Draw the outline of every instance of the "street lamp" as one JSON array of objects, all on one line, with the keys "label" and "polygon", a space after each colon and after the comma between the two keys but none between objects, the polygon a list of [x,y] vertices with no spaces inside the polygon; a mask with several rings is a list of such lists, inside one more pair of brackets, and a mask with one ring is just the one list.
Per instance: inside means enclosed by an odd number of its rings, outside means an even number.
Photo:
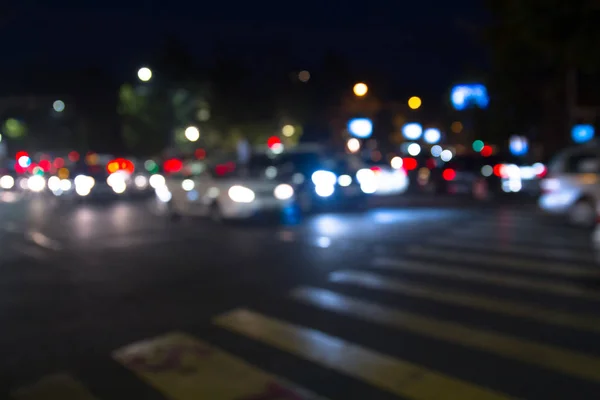
[{"label": "street lamp", "polygon": [[199,139],[200,135],[200,133],[197,127],[193,126],[190,126],[186,128],[184,133],[186,138],[187,139],[191,142],[195,142]]},{"label": "street lamp", "polygon": [[358,97],[362,97],[366,95],[368,91],[368,86],[364,83],[356,83],[353,88],[353,90],[354,94]]},{"label": "street lamp", "polygon": [[137,74],[139,79],[143,82],[149,82],[152,77],[152,72],[149,68],[145,67],[143,67],[139,69]]}]

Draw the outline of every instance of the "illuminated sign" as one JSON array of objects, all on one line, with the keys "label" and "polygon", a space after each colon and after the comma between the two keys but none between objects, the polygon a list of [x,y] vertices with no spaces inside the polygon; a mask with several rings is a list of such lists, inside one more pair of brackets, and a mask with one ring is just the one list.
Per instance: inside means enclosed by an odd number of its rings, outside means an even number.
[{"label": "illuminated sign", "polygon": [[451,95],[451,102],[454,108],[459,111],[469,108],[474,107],[483,109],[488,107],[489,99],[486,87],[481,84],[461,84],[463,85],[458,85],[452,88]]}]

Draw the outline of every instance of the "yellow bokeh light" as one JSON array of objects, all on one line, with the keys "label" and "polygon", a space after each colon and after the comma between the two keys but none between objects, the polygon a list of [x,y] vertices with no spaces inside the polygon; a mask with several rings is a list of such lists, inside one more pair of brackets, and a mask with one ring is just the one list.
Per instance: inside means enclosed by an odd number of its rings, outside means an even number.
[{"label": "yellow bokeh light", "polygon": [[463,124],[461,122],[457,121],[456,121],[451,124],[451,129],[453,133],[458,133],[462,132],[463,128]]},{"label": "yellow bokeh light", "polygon": [[282,134],[287,137],[289,137],[293,136],[295,132],[295,128],[291,125],[284,125],[282,129]]},{"label": "yellow bokeh light", "polygon": [[68,179],[70,174],[69,170],[66,168],[60,168],[57,174],[60,179]]},{"label": "yellow bokeh light", "polygon": [[368,86],[364,83],[358,83],[354,85],[353,90],[354,94],[359,97],[361,97],[367,94],[368,90]]},{"label": "yellow bokeh light", "polygon": [[91,166],[94,166],[98,164],[99,162],[99,156],[95,153],[91,153],[86,156],[86,163]]},{"label": "yellow bokeh light", "polygon": [[419,97],[415,96],[409,98],[408,103],[409,107],[414,110],[415,110],[421,107],[422,101]]}]

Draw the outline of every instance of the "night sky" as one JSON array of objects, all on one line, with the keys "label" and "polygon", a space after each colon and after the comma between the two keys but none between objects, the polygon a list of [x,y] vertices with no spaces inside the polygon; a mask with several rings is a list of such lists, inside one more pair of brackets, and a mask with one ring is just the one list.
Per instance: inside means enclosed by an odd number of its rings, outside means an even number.
[{"label": "night sky", "polygon": [[241,54],[258,56],[276,39],[288,44],[299,68],[309,68],[316,63],[327,48],[335,48],[353,60],[359,68],[384,71],[399,84],[406,80],[425,85],[444,85],[460,76],[467,66],[482,66],[484,58],[481,48],[469,37],[468,26],[481,25],[486,17],[479,0],[455,0],[451,2],[425,0],[413,2],[383,0],[357,1],[290,1],[248,2],[236,1],[202,2],[123,0],[58,1],[54,0],[13,0],[14,7],[0,8],[3,19],[0,27],[2,50],[11,67],[42,64],[59,68],[74,68],[93,65],[100,66],[121,77],[126,77],[148,58],[161,38],[171,32],[182,40],[198,60],[209,62],[211,49],[216,40],[220,40]]}]

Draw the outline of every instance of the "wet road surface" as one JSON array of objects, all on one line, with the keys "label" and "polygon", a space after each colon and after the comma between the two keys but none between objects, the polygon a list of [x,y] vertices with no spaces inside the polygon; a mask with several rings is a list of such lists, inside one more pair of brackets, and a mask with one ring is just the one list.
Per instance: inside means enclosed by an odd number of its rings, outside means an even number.
[{"label": "wet road surface", "polygon": [[33,399],[340,399],[564,399],[596,399],[600,389],[600,273],[588,233],[540,218],[530,209],[511,206],[477,208],[455,207],[386,207],[359,214],[330,213],[314,216],[294,225],[254,224],[216,225],[198,218],[172,222],[145,202],[68,206],[37,200],[0,205],[0,355],[0,398]]}]

